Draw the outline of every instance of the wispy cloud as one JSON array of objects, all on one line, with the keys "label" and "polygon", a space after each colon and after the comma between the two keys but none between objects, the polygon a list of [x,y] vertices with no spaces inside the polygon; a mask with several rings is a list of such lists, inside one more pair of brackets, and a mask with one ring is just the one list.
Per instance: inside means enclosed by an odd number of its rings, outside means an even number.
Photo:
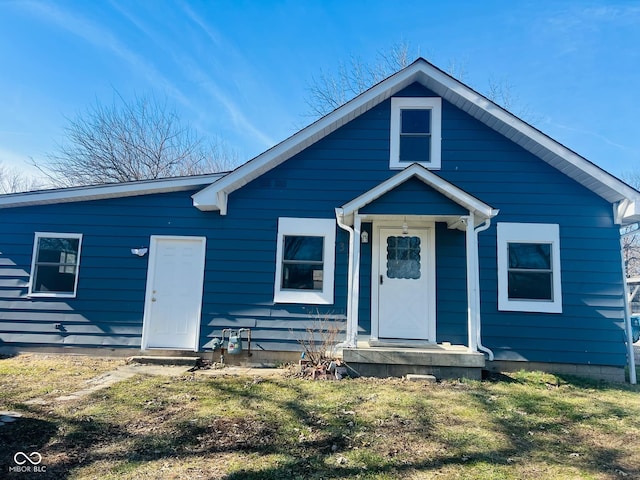
[{"label": "wispy cloud", "polygon": [[580,134],[599,139],[600,140],[607,144],[627,152],[635,152],[635,150],[627,145],[622,144],[615,142],[607,137],[597,132],[590,130],[562,124],[547,120],[545,123],[554,127],[560,129]]},{"label": "wispy cloud", "polygon": [[[149,26],[144,20],[137,17],[124,6],[112,1],[113,6],[139,31],[145,35],[153,44],[164,52],[167,58],[171,58],[177,66],[176,70],[205,92],[211,100],[221,105],[227,112],[231,122],[237,129],[251,136],[266,147],[271,147],[275,142],[266,134],[255,126],[246,116],[232,95],[227,92],[213,78],[210,71],[205,71],[200,65],[203,61],[194,57],[191,50],[179,49],[179,42],[160,34],[157,30]],[[241,57],[237,51],[223,39],[221,35],[194,11],[189,5],[181,4],[180,6],[188,22],[192,24],[198,32],[204,33],[208,52],[217,49],[227,55],[237,59]],[[211,115],[211,109],[206,108],[201,102],[190,102],[189,108],[197,112],[201,118]],[[225,75],[229,75],[229,65],[224,66],[220,65],[217,70]],[[218,57],[212,54],[210,58]],[[184,29],[181,23],[180,29]]]},{"label": "wispy cloud", "polygon": [[188,104],[190,100],[151,64],[124,44],[109,30],[87,19],[50,3],[38,2],[24,2],[19,5],[42,21],[52,24],[77,36],[98,48],[108,51],[126,63],[132,69],[138,72],[154,84],[159,86],[182,103]]},{"label": "wispy cloud", "polygon": [[[211,76],[201,69],[196,61],[189,57],[183,57],[183,65],[186,69],[186,73],[192,77],[195,81],[200,82],[202,86],[208,94],[222,104],[229,114],[233,123],[238,127],[259,140],[266,147],[270,147],[274,145],[274,140],[255,126],[249,121],[233,98],[222,89],[211,77]],[[224,48],[227,54],[231,54],[236,60],[242,56],[231,46],[195,12],[187,5],[183,3],[182,7],[186,15],[206,36],[210,40],[219,48]],[[241,59],[239,63],[243,63]]]},{"label": "wispy cloud", "polygon": [[549,36],[548,41],[553,45],[553,49],[558,55],[596,53],[607,43],[602,39],[604,35],[627,28],[638,28],[640,20],[640,5],[626,3],[590,6],[584,6],[579,2],[563,7],[562,3],[545,4],[543,20],[534,26],[535,35]]},{"label": "wispy cloud", "polygon": [[210,27],[207,23],[203,21],[201,17],[196,14],[187,4],[182,4],[182,10],[186,13],[187,17],[201,29],[214,44],[220,47],[221,41],[220,36],[217,31]]}]

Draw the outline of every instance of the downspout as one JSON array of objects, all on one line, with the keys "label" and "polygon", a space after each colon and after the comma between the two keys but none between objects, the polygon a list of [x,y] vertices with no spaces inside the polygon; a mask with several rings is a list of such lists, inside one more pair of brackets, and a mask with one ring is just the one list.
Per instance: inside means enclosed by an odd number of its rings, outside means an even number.
[{"label": "downspout", "polygon": [[630,384],[637,384],[637,377],[635,365],[635,354],[632,339],[631,312],[629,295],[629,291],[626,279],[626,270],[624,262],[624,245],[623,241],[625,236],[634,233],[638,233],[638,229],[632,232],[628,232],[620,236],[620,244],[621,260],[623,283],[624,306],[625,312],[625,327],[627,343],[627,352],[629,372],[629,378]]},{"label": "downspout", "polygon": [[349,233],[349,245],[348,268],[347,306],[347,316],[345,340],[337,345],[338,348],[351,348],[356,346],[355,337],[355,330],[353,324],[353,314],[352,310],[353,300],[353,286],[354,282],[353,275],[353,261],[355,234],[354,229],[344,223],[344,211],[340,208],[336,208],[335,211],[338,226]]},{"label": "downspout", "polygon": [[475,244],[476,238],[473,231],[474,227],[474,216],[473,212],[469,212],[469,216],[463,219],[466,223],[465,228],[467,262],[467,311],[468,345],[469,351],[475,353],[477,350],[476,314],[478,291],[477,293],[478,284],[476,276],[477,267],[476,263],[477,244]]},{"label": "downspout", "polygon": [[476,319],[475,317],[477,340],[477,348],[488,355],[490,361],[494,361],[494,356],[493,352],[482,344],[481,339],[481,324],[480,301],[479,276],[479,267],[478,242],[479,234],[489,228],[491,224],[491,219],[488,218],[474,230],[475,238],[474,262],[475,264],[474,273],[476,277],[475,280],[477,291],[475,298],[476,303],[475,310]]}]

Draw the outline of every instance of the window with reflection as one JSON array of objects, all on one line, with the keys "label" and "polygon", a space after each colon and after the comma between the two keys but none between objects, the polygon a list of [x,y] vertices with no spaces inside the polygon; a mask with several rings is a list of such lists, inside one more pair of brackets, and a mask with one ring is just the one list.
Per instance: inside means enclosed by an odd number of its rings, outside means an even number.
[{"label": "window with reflection", "polygon": [[334,219],[279,217],[278,222],[274,291],[274,303],[317,304],[332,304],[334,299],[334,286],[336,235],[336,224]]},{"label": "window with reflection", "polygon": [[323,287],[323,260],[324,238],[319,236],[309,236],[287,235],[284,238],[282,266],[282,283],[281,287],[284,289],[305,290],[317,290],[321,291]]},{"label": "window with reflection", "polygon": [[508,243],[508,295],[509,299],[553,300],[553,277],[551,244],[521,243]]},{"label": "window with reflection", "polygon": [[559,224],[519,223],[498,222],[497,227],[498,304],[498,309],[502,311],[510,311],[548,313],[562,313],[562,292],[560,250],[560,229]]},{"label": "window with reflection", "polygon": [[31,280],[28,294],[35,296],[59,296],[72,297],[76,294],[82,235],[78,234],[60,234],[36,233],[32,263]]}]

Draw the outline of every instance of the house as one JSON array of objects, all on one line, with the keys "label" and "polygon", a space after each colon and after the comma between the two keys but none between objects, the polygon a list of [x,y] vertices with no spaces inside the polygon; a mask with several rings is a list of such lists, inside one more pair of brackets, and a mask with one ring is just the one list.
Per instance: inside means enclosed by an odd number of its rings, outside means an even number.
[{"label": "house", "polygon": [[164,350],[207,352],[223,328],[251,328],[255,357],[273,361],[300,357],[299,335],[320,318],[340,325],[343,358],[361,374],[397,375],[411,373],[478,377],[480,371],[532,368],[624,381],[627,364],[635,379],[627,302],[620,246],[620,227],[640,222],[640,193],[421,58],[341,107],[230,173],[5,195],[0,197],[0,351],[67,348],[73,351],[101,348],[105,351]]}]

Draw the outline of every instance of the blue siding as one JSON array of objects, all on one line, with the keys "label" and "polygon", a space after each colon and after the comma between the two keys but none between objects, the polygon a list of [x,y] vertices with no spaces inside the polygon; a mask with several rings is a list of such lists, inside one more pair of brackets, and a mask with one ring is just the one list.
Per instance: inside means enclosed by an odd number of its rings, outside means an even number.
[{"label": "blue siding", "polygon": [[468,344],[467,323],[467,297],[466,274],[466,246],[465,233],[458,230],[448,230],[445,223],[436,223],[436,329],[438,342],[450,342],[454,344]]},{"label": "blue siding", "polygon": [[425,215],[467,215],[468,211],[450,199],[446,197],[416,178],[412,178],[360,209],[360,213],[367,214]]},{"label": "blue siding", "polygon": [[[295,336],[318,315],[344,321],[346,303],[348,235],[338,228],[336,251],[335,305],[317,307],[308,305],[273,305],[277,217],[334,218],[334,210],[398,173],[389,169],[390,100],[387,100],[230,195],[227,216],[199,211],[192,206],[189,192],[0,210],[0,224],[12,226],[0,235],[0,342],[132,346],[140,345],[147,258],[132,257],[129,248],[148,245],[150,235],[206,235],[207,251],[201,341],[203,345],[226,326],[248,326],[254,328],[259,349],[298,349]],[[446,101],[442,105],[442,168],[434,173],[500,211],[491,228],[480,234],[480,267],[484,344],[494,351],[497,359],[624,365],[627,358],[622,340],[623,290],[618,234],[610,204]],[[560,224],[563,301],[563,314],[528,314],[497,311],[496,222],[528,222]],[[78,298],[69,300],[25,299],[34,230],[84,233]],[[438,342],[466,343],[466,280],[464,234],[436,224]],[[459,214],[461,208],[417,181],[408,181],[363,209],[377,213]],[[362,245],[360,289],[360,332],[370,333],[371,244]],[[407,96],[434,94],[416,83],[399,94]],[[54,324],[64,322],[67,332],[55,331]],[[371,232],[371,224],[362,225]]]},{"label": "blue siding", "polygon": [[[212,212],[200,212],[191,205],[191,191],[147,196],[0,210],[0,221],[5,225],[12,225],[11,233],[4,232],[0,238],[0,345],[140,347],[148,257],[131,256],[130,248],[149,245],[150,235],[190,235],[207,237],[207,252],[201,335],[202,347],[226,327],[251,326],[256,348],[271,350],[299,350],[298,340],[317,317],[344,322],[348,235],[339,230],[336,241],[336,303],[330,306],[274,305],[275,251],[278,213],[268,216],[256,210],[247,211],[244,216],[224,217]],[[83,233],[77,299],[40,298],[31,300],[26,297],[35,231]],[[56,324],[63,324],[63,330],[55,329]]]}]

